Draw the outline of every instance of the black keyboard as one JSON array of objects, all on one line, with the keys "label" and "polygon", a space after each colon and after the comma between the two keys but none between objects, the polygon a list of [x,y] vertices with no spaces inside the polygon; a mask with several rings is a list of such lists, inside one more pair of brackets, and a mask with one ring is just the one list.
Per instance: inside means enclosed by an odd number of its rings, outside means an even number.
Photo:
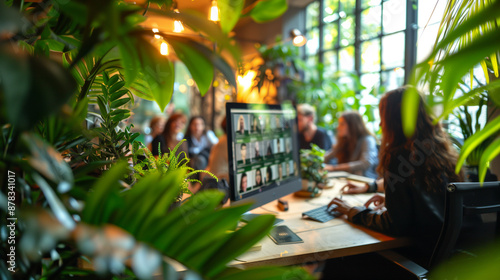
[{"label": "black keyboard", "polygon": [[331,220],[341,215],[341,213],[332,210],[336,208],[335,204],[330,207],[330,211],[327,210],[328,205],[324,205],[324,206],[319,207],[302,213],[302,217],[307,217],[309,218],[323,223]]}]

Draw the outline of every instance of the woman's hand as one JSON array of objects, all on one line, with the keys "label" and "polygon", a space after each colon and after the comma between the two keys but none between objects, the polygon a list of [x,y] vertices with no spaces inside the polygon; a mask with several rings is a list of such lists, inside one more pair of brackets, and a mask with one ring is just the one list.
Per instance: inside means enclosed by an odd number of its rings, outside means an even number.
[{"label": "woman's hand", "polygon": [[385,208],[385,196],[379,195],[380,194],[375,194],[374,196],[367,201],[364,205],[364,206],[368,208],[372,202],[374,206],[373,209],[374,210],[378,210],[383,208],[384,206]]},{"label": "woman's hand", "polygon": [[368,190],[368,184],[364,183],[365,184],[355,183],[348,181],[348,182],[343,188],[342,186],[341,192],[345,194],[351,194],[366,193]]},{"label": "woman's hand", "polygon": [[335,211],[347,215],[352,207],[340,198],[335,198],[328,204],[328,208],[330,208],[330,206],[334,205],[338,206],[333,210]]}]

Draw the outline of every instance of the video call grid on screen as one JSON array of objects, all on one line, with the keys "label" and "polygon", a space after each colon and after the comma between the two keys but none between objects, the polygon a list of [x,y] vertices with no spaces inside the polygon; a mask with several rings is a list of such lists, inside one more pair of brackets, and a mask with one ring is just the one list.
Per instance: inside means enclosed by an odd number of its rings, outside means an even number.
[{"label": "video call grid on screen", "polygon": [[232,126],[229,133],[232,133],[233,164],[234,176],[233,185],[237,189],[233,190],[238,194],[234,199],[241,199],[252,195],[253,193],[262,191],[276,186],[274,183],[280,184],[290,178],[295,178],[298,176],[297,155],[294,160],[293,147],[298,147],[298,143],[294,143],[293,138],[296,133],[293,129],[295,120],[295,111],[288,109],[279,110],[239,109],[232,109],[230,114]]}]

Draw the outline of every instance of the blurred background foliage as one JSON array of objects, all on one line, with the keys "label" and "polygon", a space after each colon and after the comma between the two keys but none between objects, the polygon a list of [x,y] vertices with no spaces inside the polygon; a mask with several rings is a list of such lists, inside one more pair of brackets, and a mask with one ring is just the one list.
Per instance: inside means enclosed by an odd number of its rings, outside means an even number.
[{"label": "blurred background foliage", "polygon": [[[414,86],[427,88],[429,92],[427,98],[431,108],[440,108],[436,122],[446,118],[456,110],[463,106],[477,103],[486,94],[488,103],[497,109],[500,105],[500,81],[498,71],[499,32],[498,21],[500,2],[496,0],[490,1],[475,0],[473,1],[448,1],[441,22],[433,50],[427,58],[416,66],[411,82]],[[500,154],[500,139],[496,139],[500,131],[500,116],[489,115],[488,122],[484,127],[462,135],[466,138],[460,150],[460,155],[456,171],[458,172],[472,153],[477,153],[478,146],[480,151],[479,162],[479,177],[481,181],[485,178],[491,160]],[[403,116],[405,133],[410,136],[414,131],[416,115],[416,90],[409,90],[406,95],[404,101],[405,111]],[[473,71],[477,67],[481,67],[486,84],[475,84],[477,74]],[[461,117],[470,118],[474,116],[465,114]],[[464,81],[468,80],[468,85],[464,88]],[[473,124],[478,121],[477,117]]]},{"label": "blurred background foliage", "polygon": [[[18,1],[0,1],[0,179],[2,183],[0,206],[3,222],[9,217],[18,219],[14,229],[1,224],[2,254],[7,255],[11,249],[7,239],[11,231],[15,236],[15,266],[13,274],[5,261],[0,266],[1,279],[52,279],[73,278],[148,279],[155,275],[164,279],[175,279],[188,275],[196,279],[228,279],[234,277],[252,278],[264,273],[272,279],[296,278],[305,279],[311,277],[302,269],[269,267],[244,270],[229,267],[228,263],[267,234],[274,220],[273,216],[265,215],[237,229],[241,214],[248,210],[248,205],[221,209],[217,208],[224,194],[208,191],[195,195],[186,203],[169,211],[186,179],[187,173],[175,170],[167,174],[151,173],[144,176],[134,176],[130,148],[138,136],[127,122],[131,114],[130,109],[137,97],[153,100],[163,109],[171,99],[175,72],[170,57],[162,56],[150,41],[154,33],[141,27],[145,13],[155,13],[164,17],[182,20],[183,24],[199,32],[200,37],[214,41],[230,54],[230,59],[239,61],[239,54],[226,35],[243,14],[263,22],[283,14],[283,1],[258,1],[257,5],[246,7],[244,1],[221,0],[221,28],[198,14],[173,12],[174,1],[149,1],[143,6],[124,1],[55,1],[30,2]],[[191,38],[162,33],[192,75],[203,95],[213,80],[214,67],[235,87],[234,69],[219,53]],[[4,184],[14,172],[15,186]],[[179,262],[187,269],[179,275]]]}]

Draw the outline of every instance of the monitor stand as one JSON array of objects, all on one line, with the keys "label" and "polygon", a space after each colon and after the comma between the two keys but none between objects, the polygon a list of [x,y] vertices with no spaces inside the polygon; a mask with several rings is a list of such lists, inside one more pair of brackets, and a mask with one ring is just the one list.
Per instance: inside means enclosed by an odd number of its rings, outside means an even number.
[{"label": "monitor stand", "polygon": [[[256,217],[261,215],[263,214],[255,214],[247,212],[248,213],[243,214],[241,219],[242,221],[247,223]],[[276,218],[273,224],[274,225],[276,225],[284,221],[283,219]]]}]

